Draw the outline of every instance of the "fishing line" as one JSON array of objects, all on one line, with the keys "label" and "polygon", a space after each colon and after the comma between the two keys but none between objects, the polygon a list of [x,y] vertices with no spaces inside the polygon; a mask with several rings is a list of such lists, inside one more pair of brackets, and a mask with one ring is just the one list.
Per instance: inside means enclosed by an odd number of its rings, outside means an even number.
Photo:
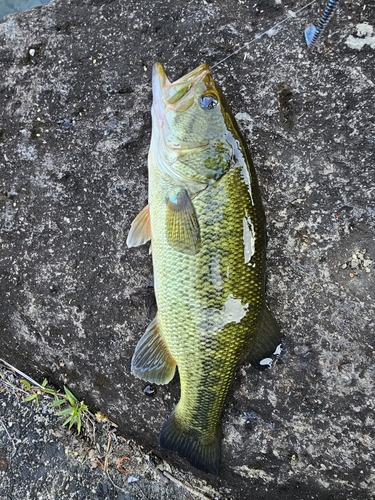
[{"label": "fishing line", "polygon": [[[309,3],[295,12],[289,11],[287,16],[284,19],[277,23],[269,29],[260,34],[255,35],[253,39],[246,43],[242,46],[218,62],[212,65],[211,68],[212,69],[221,64],[228,59],[237,54],[244,49],[247,48],[265,35],[273,32],[276,28],[284,23],[288,20],[297,16],[301,12],[313,4],[317,0],[314,0]],[[268,35],[271,36],[273,35]]]}]

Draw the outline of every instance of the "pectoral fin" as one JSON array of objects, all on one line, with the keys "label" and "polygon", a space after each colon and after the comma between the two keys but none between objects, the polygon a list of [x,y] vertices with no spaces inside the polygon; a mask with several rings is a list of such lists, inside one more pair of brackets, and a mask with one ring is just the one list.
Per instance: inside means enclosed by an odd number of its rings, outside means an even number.
[{"label": "pectoral fin", "polygon": [[126,243],[128,247],[133,247],[141,245],[145,243],[151,239],[150,213],[149,206],[147,204],[135,218],[131,225],[131,226]]},{"label": "pectoral fin", "polygon": [[166,222],[166,235],[168,244],[174,249],[179,252],[190,255],[196,254],[199,250],[201,241],[200,238],[200,230],[199,225],[194,207],[186,190],[181,190],[175,199],[167,199]]},{"label": "pectoral fin", "polygon": [[280,354],[281,348],[281,334],[277,323],[267,306],[265,306],[262,315],[257,332],[248,357],[249,360],[254,367],[261,370],[268,368],[272,365],[273,357],[275,355]]},{"label": "pectoral fin", "polygon": [[176,364],[160,334],[158,322],[156,316],[149,326],[137,345],[131,363],[131,372],[137,377],[150,383],[163,384],[167,384],[173,377],[175,372]]}]

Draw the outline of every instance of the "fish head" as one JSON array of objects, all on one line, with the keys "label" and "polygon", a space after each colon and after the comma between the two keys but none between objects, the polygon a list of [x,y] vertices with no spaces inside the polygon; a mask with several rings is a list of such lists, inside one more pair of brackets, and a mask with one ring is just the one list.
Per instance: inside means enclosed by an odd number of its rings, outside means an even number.
[{"label": "fish head", "polygon": [[233,135],[232,118],[227,106],[223,95],[214,80],[207,64],[202,64],[192,71],[173,82],[169,80],[161,63],[155,63],[153,70],[153,105],[152,110],[154,146],[151,152],[152,158],[162,172],[181,184],[192,182],[207,185],[213,182],[222,175],[228,169],[237,145]]},{"label": "fish head", "polygon": [[218,98],[215,94],[215,84],[207,64],[202,64],[190,72],[174,82],[170,82],[161,63],[157,62],[154,66],[153,71],[153,87],[154,105],[159,112],[158,116],[162,119],[166,114],[181,113],[189,110],[193,111],[197,100],[203,94],[210,89],[212,90],[212,96],[211,107],[215,106]]}]

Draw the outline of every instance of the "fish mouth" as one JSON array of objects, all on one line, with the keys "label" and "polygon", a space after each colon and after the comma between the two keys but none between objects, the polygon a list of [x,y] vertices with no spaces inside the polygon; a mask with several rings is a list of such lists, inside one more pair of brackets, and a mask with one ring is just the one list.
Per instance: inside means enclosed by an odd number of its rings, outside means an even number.
[{"label": "fish mouth", "polygon": [[[172,83],[172,85],[179,85],[185,83],[193,83],[203,79],[206,74],[211,72],[208,65],[204,63],[197,67],[187,74],[183,76],[179,79]],[[163,72],[164,70],[162,66]]]},{"label": "fish mouth", "polygon": [[153,82],[153,92],[154,104],[159,102],[158,109],[173,107],[175,110],[180,112],[186,110],[191,104],[192,89],[210,73],[210,70],[207,64],[202,64],[187,74],[183,76],[174,82],[170,82],[161,63],[159,62],[154,63],[152,80]]}]

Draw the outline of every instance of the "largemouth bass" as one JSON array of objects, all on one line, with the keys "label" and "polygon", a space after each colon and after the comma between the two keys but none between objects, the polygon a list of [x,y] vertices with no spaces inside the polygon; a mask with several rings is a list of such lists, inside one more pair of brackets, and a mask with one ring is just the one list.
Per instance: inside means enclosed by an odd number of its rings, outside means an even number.
[{"label": "largemouth bass", "polygon": [[256,367],[266,357],[271,356],[280,342],[279,328],[265,303],[265,218],[256,176],[249,152],[220,90],[213,80],[208,66],[203,64],[173,83],[169,81],[161,64],[156,62],[153,69],[152,137],[148,160],[149,172],[148,204],[133,221],[127,241],[129,248],[151,241],[154,272],[154,283],[158,312],[137,345],[132,359],[131,370],[135,376],[151,383],[166,384],[172,379],[178,366],[181,388],[181,397],[176,407],[161,429],[159,440],[160,447],[177,452],[195,467],[218,475],[221,443],[221,413],[236,366],[247,357]]}]

